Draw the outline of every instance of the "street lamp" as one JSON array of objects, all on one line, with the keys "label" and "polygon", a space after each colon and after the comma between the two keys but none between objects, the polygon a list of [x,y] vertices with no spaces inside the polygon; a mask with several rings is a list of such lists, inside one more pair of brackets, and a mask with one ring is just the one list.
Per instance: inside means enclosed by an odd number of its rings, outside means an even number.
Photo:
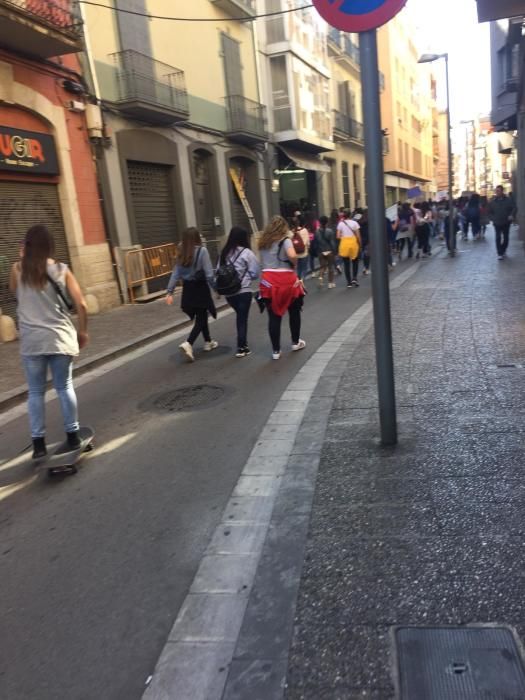
[{"label": "street lamp", "polygon": [[448,146],[448,188],[449,210],[449,252],[452,257],[455,255],[456,245],[456,241],[454,221],[454,210],[452,188],[453,190],[453,181],[452,142],[450,108],[449,74],[448,61],[448,52],[441,54],[424,54],[419,58],[418,63],[432,63],[442,58],[445,59],[446,76],[447,118]]}]

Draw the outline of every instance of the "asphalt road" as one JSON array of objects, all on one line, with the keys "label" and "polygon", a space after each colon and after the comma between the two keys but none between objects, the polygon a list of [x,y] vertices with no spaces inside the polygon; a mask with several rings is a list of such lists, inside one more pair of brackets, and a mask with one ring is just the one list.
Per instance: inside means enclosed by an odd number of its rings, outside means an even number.
[{"label": "asphalt road", "polygon": [[[364,279],[359,290],[347,290],[340,277],[338,289],[319,291],[311,280],[303,316],[303,332],[308,347],[299,353],[284,352],[280,361],[272,363],[265,319],[253,305],[249,340],[254,354],[242,360],[235,358],[234,316],[226,316],[212,326],[212,335],[222,347],[189,365],[180,358],[174,339],[153,350],[145,348],[120,366],[86,382],[78,390],[82,422],[96,429],[96,450],[84,460],[77,476],[50,481],[44,472],[36,476],[26,456],[10,462],[29,443],[25,416],[6,423],[0,414],[0,695],[3,700],[132,700],[140,698],[213,531],[257,437],[281,393],[312,352],[370,295],[370,279]],[[213,385],[225,389],[220,400],[186,413],[152,410],[147,401],[163,391],[202,384]],[[62,438],[56,400],[47,405],[51,437]],[[283,324],[283,350],[290,346],[288,328]]]}]

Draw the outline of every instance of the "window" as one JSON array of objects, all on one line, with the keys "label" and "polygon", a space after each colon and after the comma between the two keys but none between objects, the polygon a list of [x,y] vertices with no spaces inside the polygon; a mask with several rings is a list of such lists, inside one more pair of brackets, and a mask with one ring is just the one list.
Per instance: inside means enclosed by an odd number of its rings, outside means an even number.
[{"label": "window", "polygon": [[401,139],[399,139],[398,142],[398,153],[399,167],[402,168],[404,167],[404,156],[403,143]]},{"label": "window", "polygon": [[344,161],[342,163],[342,181],[343,199],[343,203],[344,207],[350,209],[351,207],[350,187],[349,166],[348,162]]},{"label": "window", "polygon": [[272,95],[273,113],[276,131],[282,131],[292,129],[292,117],[288,83],[286,57],[284,56],[270,57],[270,66]]},{"label": "window", "polygon": [[497,74],[498,86],[501,90],[504,87],[506,79],[506,50],[507,49],[503,48],[498,51],[497,56]]},{"label": "window", "polygon": [[405,152],[405,166],[406,170],[410,170],[409,148],[409,144],[405,142],[404,146]]},{"label": "window", "polygon": [[356,208],[361,206],[360,177],[360,167],[357,163],[352,166],[353,176],[353,181],[355,204]]}]

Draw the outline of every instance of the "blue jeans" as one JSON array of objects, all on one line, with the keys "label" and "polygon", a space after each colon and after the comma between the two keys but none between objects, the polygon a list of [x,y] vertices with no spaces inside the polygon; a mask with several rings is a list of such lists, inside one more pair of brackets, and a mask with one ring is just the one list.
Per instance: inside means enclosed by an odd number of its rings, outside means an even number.
[{"label": "blue jeans", "polygon": [[237,339],[237,346],[239,350],[248,347],[247,337],[248,319],[252,301],[252,292],[250,291],[226,297],[228,303],[236,311]]},{"label": "blue jeans", "polygon": [[45,437],[45,395],[48,365],[51,370],[54,387],[58,394],[66,432],[72,432],[79,429],[77,401],[72,379],[72,364],[73,358],[70,356],[57,354],[48,355],[23,356],[23,363],[29,389],[28,396],[28,410],[32,438]]},{"label": "blue jeans", "polygon": [[297,275],[300,279],[304,279],[308,270],[308,256],[307,256],[303,258],[297,258]]}]

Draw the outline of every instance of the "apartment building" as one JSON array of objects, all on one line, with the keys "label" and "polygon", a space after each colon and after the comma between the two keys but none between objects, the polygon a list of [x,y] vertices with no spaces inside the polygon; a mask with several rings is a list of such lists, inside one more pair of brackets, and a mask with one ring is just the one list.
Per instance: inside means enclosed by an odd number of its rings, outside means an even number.
[{"label": "apartment building", "polygon": [[[139,246],[144,248],[177,242],[185,226],[197,225],[214,259],[232,224],[260,230],[268,214],[270,190],[265,148],[267,133],[265,109],[261,101],[253,23],[240,21],[255,16],[256,0],[194,0],[190,3],[178,4],[176,13],[166,13],[166,4],[159,0],[101,0],[106,7],[83,5],[83,12],[92,88],[103,107],[104,131],[98,150],[98,161],[106,205],[109,236],[120,260],[121,253]],[[167,14],[194,19],[213,20],[180,22],[157,18]],[[253,221],[243,204],[244,196],[251,206]],[[154,293],[157,283],[149,283],[149,291]]]},{"label": "apartment building", "polygon": [[[272,176],[275,195],[274,204],[286,217],[298,209],[320,213],[324,205],[324,191],[327,186],[326,179],[331,173],[331,165],[319,156],[335,150],[330,99],[330,73],[327,42],[327,25],[312,8],[308,8],[257,20],[257,31],[264,101],[268,106],[268,121],[273,143],[269,150]],[[257,0],[258,14],[272,13],[301,7],[301,0]]]},{"label": "apartment building", "polygon": [[433,123],[433,110],[435,106],[435,86],[430,66],[418,64],[419,53],[413,41],[414,31],[407,13],[403,12],[378,31],[379,66],[384,76],[384,89],[381,95],[382,124],[388,135],[390,148],[384,159],[386,198],[389,205],[407,198],[410,191],[418,187],[426,198],[434,197],[438,191],[434,176],[434,151],[433,138],[435,131]]},{"label": "apartment building", "polygon": [[366,206],[366,199],[364,179],[365,167],[364,140],[362,117],[361,73],[358,37],[330,28],[328,34],[328,53],[331,78],[330,86],[333,126],[333,137],[336,147],[334,152],[325,156],[325,160],[330,166],[330,173],[325,176],[326,185],[324,194],[325,212],[341,206],[352,209]]},{"label": "apartment building", "polygon": [[118,304],[119,298],[99,200],[96,171],[93,159],[91,121],[97,118],[97,110],[86,101],[86,91],[78,55],[83,49],[82,24],[68,0],[21,2],[17,0],[0,0],[0,306],[4,314],[15,316],[15,301],[8,291],[8,274],[12,263],[18,259],[20,243],[29,227],[37,223],[47,225],[55,237],[57,259],[71,266],[90,302],[90,309],[105,308]]}]

